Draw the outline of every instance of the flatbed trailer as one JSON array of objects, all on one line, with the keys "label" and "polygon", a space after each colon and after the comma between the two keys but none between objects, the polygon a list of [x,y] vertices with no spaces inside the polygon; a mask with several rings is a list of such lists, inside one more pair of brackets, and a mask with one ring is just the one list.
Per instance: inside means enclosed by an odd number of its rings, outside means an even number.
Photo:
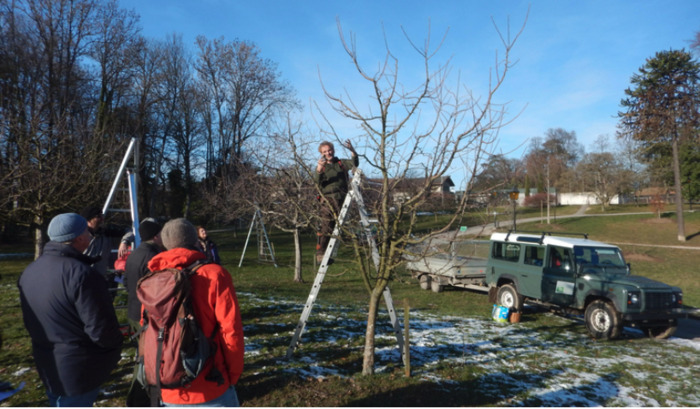
[{"label": "flatbed trailer", "polygon": [[485,281],[488,249],[488,241],[464,241],[453,243],[445,250],[435,249],[416,256],[407,257],[406,267],[419,282],[422,289],[430,289],[434,292],[441,292],[445,286],[449,286],[484,292],[488,292],[488,287]]}]

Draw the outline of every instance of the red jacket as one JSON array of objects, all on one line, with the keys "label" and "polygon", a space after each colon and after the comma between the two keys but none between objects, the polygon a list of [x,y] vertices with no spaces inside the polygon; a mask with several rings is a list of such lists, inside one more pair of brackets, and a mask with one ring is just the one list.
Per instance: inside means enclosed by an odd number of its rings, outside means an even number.
[{"label": "red jacket", "polygon": [[[224,377],[224,383],[221,385],[204,379],[209,372],[207,367],[189,386],[173,389],[162,389],[162,401],[171,404],[194,404],[205,403],[221,396],[229,386],[236,384],[243,370],[244,352],[244,336],[239,308],[235,290],[231,276],[224,268],[216,264],[208,264],[199,268],[191,278],[193,308],[197,319],[204,334],[209,338],[218,324],[216,339],[217,348],[214,363]],[[182,248],[176,248],[161,253],[152,258],[147,267],[152,271],[168,268],[185,268],[200,259],[204,259],[205,255],[199,251]]]}]

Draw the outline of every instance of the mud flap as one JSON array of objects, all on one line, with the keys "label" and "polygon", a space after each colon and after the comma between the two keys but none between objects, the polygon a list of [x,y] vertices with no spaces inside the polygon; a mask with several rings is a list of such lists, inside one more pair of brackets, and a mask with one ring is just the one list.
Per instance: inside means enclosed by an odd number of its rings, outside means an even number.
[{"label": "mud flap", "polygon": [[497,298],[498,287],[494,286],[492,286],[489,288],[488,295],[488,302],[492,304],[496,304]]}]

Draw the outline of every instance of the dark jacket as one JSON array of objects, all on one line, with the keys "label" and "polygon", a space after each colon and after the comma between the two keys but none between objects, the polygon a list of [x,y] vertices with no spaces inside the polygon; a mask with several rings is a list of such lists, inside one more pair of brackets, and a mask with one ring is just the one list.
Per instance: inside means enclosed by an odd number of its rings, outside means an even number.
[{"label": "dark jacket", "polygon": [[32,340],[33,354],[39,374],[47,389],[54,394],[70,396],[84,393],[96,388],[106,381],[119,360],[123,338],[104,278],[88,265],[92,260],[68,245],[49,241],[44,248],[42,255],[25,269],[18,282],[24,322]]},{"label": "dark jacket", "polygon": [[321,190],[324,196],[337,200],[339,202],[343,200],[348,191],[348,181],[349,179],[348,172],[359,165],[359,159],[357,155],[353,155],[352,159],[339,159],[335,156],[331,162],[324,165],[323,171],[314,173],[314,180]]},{"label": "dark jacket", "polygon": [[89,246],[83,253],[92,258],[91,264],[102,276],[107,277],[109,272],[108,270],[112,268],[115,257],[112,253],[114,247],[112,238],[121,237],[123,242],[128,237],[128,233],[125,234],[124,228],[108,225],[102,226],[95,230],[88,228],[93,236]]},{"label": "dark jacket", "polygon": [[137,281],[149,272],[148,263],[153,257],[162,251],[162,248],[152,241],[144,241],[129,255],[126,262],[124,278],[124,285],[126,286],[128,294],[127,309],[127,315],[130,320],[139,321],[141,317],[141,303],[136,295]]},{"label": "dark jacket", "polygon": [[208,261],[218,264],[221,264],[220,256],[219,256],[217,247],[215,243],[209,239],[205,241],[200,238],[197,242],[196,247],[206,255]]}]

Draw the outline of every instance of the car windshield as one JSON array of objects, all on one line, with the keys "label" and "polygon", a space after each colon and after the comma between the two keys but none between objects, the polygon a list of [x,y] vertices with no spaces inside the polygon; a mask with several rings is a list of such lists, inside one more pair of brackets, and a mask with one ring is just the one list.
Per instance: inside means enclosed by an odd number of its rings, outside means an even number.
[{"label": "car windshield", "polygon": [[574,249],[574,253],[577,264],[589,267],[627,267],[621,251],[617,248],[605,247],[588,247],[576,246]]}]

